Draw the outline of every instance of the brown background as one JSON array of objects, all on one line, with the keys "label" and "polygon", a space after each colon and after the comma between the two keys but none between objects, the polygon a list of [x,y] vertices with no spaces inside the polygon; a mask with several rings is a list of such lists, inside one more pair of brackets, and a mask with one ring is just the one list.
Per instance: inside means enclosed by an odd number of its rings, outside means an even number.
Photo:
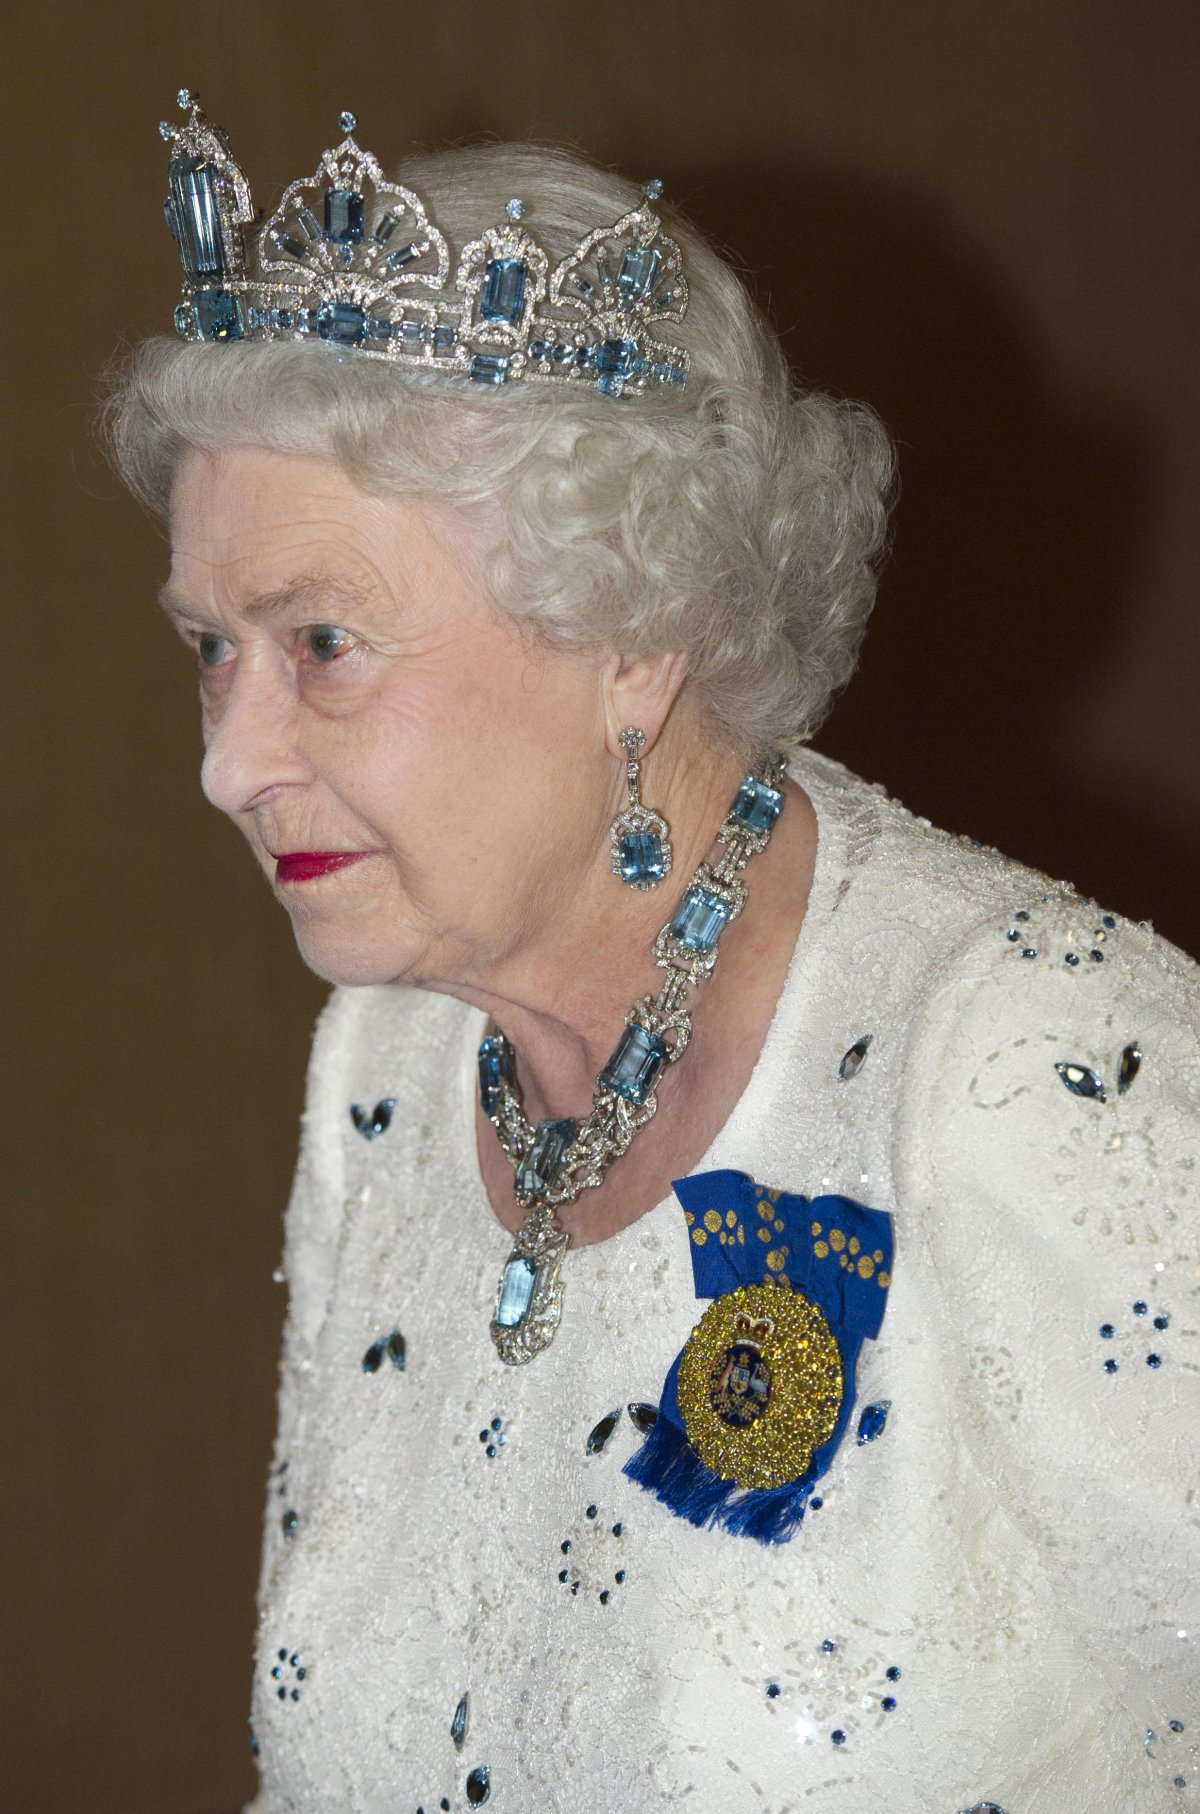
[{"label": "brown background", "polygon": [[187,80],[228,127],[261,201],[315,163],[345,105],[384,161],[410,144],[482,132],[568,140],[640,177],[652,174],[751,270],[805,380],[874,401],[900,440],[904,487],[895,548],[865,666],[822,743],[923,813],[1038,863],[1200,949],[1195,489],[1200,456],[1196,214],[1198,15],[1193,0],[804,0],[592,8],[497,0],[346,8],[332,0],[198,7],[133,1],[95,8],[33,5],[5,29],[5,405],[7,842],[20,845],[7,880],[6,1190],[5,1437],[4,1808],[71,1814],[224,1814],[251,1789],[245,1730],[257,1547],[283,1292],[273,1284],[310,1020],[323,991],[299,966],[285,925],[229,830],[199,800],[192,675],[150,602],[166,556],[157,530],[119,493],[90,440],[95,373],[119,343],[168,327],[179,270],[160,216],[164,154],[154,126]]}]

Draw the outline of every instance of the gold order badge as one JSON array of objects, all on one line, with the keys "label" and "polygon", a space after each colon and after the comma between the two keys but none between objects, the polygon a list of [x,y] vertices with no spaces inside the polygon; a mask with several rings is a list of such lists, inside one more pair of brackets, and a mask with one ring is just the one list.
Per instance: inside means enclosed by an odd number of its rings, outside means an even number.
[{"label": "gold order badge", "polygon": [[678,1380],[678,1400],[689,1442],[706,1468],[746,1490],[774,1489],[798,1478],[836,1427],[844,1396],[844,1376],[838,1344],[821,1309],[799,1292],[771,1282],[740,1287],[712,1302],[683,1349]]}]

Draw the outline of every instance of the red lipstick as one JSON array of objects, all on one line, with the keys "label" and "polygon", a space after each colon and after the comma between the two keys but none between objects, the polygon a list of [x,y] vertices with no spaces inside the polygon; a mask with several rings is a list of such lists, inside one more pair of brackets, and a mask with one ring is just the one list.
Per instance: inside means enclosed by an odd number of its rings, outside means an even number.
[{"label": "red lipstick", "polygon": [[331,852],[296,852],[279,854],[276,858],[275,880],[279,884],[287,884],[305,882],[327,875],[359,861],[373,853],[369,851],[335,851]]}]

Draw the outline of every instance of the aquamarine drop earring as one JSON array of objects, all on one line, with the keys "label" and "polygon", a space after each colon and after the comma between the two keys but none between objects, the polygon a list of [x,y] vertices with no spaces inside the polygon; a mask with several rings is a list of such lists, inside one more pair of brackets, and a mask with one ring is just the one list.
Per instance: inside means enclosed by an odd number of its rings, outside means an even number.
[{"label": "aquamarine drop earring", "polygon": [[611,852],[613,873],[626,884],[640,891],[652,889],[670,872],[672,859],[668,825],[662,815],[643,806],[640,796],[640,751],[645,742],[644,732],[634,726],[626,726],[618,738],[626,753],[626,779],[628,802],[611,826]]}]

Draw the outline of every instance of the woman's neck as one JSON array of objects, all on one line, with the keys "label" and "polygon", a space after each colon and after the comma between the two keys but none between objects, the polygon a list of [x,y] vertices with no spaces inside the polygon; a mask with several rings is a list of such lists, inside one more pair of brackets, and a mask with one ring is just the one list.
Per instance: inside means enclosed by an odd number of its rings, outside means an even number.
[{"label": "woman's neck", "polygon": [[[529,1121],[586,1115],[597,1075],[613,1051],[630,1006],[662,984],[649,950],[695,868],[708,855],[743,771],[728,761],[725,772],[690,776],[687,801],[680,786],[671,790],[674,856],[669,887],[620,899],[612,874],[600,875],[600,886],[580,891],[567,915],[554,916],[556,935],[518,954],[502,974],[452,990],[483,1009],[515,1048],[523,1107]],[[751,859],[745,873],[747,907],[722,938],[717,965],[692,995],[693,1033],[686,1057],[658,1080],[659,1110],[598,1187],[559,1212],[576,1245],[605,1238],[653,1207],[708,1148],[747,1084],[778,1000],[808,901],[817,844],[816,816],[805,793],[789,781],[786,804],[766,850]],[[512,1172],[490,1125],[479,1112],[480,1164],[493,1208],[506,1227],[514,1228],[522,1217],[512,1194]]]}]

